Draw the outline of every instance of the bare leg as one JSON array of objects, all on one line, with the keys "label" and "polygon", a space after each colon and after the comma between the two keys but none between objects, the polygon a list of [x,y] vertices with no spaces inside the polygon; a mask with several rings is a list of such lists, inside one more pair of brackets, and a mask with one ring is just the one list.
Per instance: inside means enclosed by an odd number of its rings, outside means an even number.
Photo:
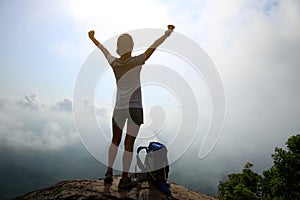
[{"label": "bare leg", "polygon": [[123,166],[122,179],[127,179],[128,177],[128,173],[131,164],[134,144],[136,137],[140,128],[140,126],[133,124],[129,123],[131,124],[127,124],[127,132],[124,144],[125,148],[125,150],[123,154]]},{"label": "bare leg", "polygon": [[113,125],[113,135],[112,142],[109,148],[108,166],[107,173],[112,173],[113,170],[112,169],[117,154],[118,148],[122,138],[122,129],[117,126],[118,125]]}]

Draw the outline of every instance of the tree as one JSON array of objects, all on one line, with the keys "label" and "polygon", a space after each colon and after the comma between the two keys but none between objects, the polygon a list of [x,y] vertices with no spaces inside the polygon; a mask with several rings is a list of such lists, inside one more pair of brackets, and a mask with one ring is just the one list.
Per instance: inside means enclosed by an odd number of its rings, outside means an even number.
[{"label": "tree", "polygon": [[253,164],[247,163],[241,173],[233,174],[228,175],[229,180],[224,182],[220,182],[218,188],[218,199],[227,199],[238,200],[246,199],[248,200],[260,198],[263,200],[294,200],[299,199],[300,195],[300,133],[289,138],[286,143],[287,149],[284,149],[276,147],[275,152],[272,156],[273,160],[273,166],[269,169],[263,172],[263,176],[258,175],[252,171]]},{"label": "tree", "polygon": [[267,200],[272,199],[283,199],[287,200],[298,199],[300,196],[300,134],[290,137],[286,143],[287,147],[287,151],[281,148],[276,147],[275,152],[272,156],[274,165],[270,169],[263,172],[264,177],[262,181],[262,195],[263,199]]},{"label": "tree", "polygon": [[245,166],[242,172],[242,173],[233,174],[229,174],[228,177],[229,180],[224,182],[220,182],[219,186],[218,187],[218,198],[221,199],[243,200],[255,200],[257,195],[257,191],[259,187],[261,176],[256,173],[252,171],[253,164],[248,162]]}]

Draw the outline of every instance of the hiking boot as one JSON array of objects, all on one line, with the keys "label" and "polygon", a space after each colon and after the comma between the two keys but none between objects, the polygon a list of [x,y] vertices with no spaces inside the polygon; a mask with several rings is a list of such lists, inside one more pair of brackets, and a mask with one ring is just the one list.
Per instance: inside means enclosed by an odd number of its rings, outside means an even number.
[{"label": "hiking boot", "polygon": [[105,175],[104,182],[108,184],[111,184],[113,181],[113,174],[111,173],[106,173]]},{"label": "hiking boot", "polygon": [[119,189],[130,189],[138,185],[138,184],[137,182],[132,180],[131,178],[128,178],[124,180],[122,179],[120,179],[119,186],[118,184]]}]

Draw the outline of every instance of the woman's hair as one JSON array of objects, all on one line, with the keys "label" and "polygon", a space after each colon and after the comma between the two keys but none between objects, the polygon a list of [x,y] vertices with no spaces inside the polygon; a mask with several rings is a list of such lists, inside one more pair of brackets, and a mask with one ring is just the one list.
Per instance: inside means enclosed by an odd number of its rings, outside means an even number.
[{"label": "woman's hair", "polygon": [[132,37],[128,34],[123,34],[119,36],[117,43],[117,48],[116,52],[121,56],[126,53],[131,52],[133,49],[133,45],[134,45]]}]

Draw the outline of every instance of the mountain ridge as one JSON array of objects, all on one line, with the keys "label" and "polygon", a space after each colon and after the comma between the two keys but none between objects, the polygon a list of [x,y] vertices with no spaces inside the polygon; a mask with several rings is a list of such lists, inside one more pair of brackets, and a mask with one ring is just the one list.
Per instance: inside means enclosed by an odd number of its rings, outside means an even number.
[{"label": "mountain ridge", "polygon": [[[60,199],[100,199],[98,200],[107,199],[117,199],[140,200],[153,200],[151,199],[161,200],[168,199],[166,195],[164,194],[156,187],[150,182],[146,181],[141,182],[138,186],[129,190],[118,190],[118,183],[121,176],[115,176],[113,184],[105,184],[103,179],[95,180],[69,180],[58,182],[58,183],[46,188],[36,190],[15,198],[13,200],[24,200],[41,199],[45,200]],[[182,186],[175,183],[171,183],[171,188],[174,200],[215,200],[215,198],[205,195]]]}]

